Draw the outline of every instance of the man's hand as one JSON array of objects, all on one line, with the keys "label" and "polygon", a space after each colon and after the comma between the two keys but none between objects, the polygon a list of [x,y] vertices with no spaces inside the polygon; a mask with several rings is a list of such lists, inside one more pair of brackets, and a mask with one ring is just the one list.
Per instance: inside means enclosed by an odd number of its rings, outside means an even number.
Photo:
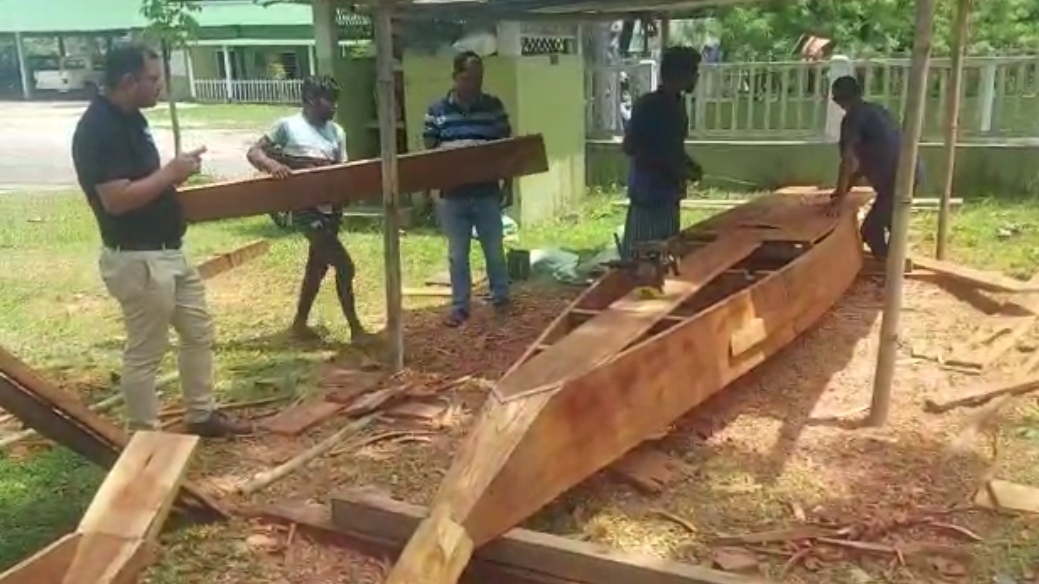
[{"label": "man's hand", "polygon": [[207,149],[203,146],[194,150],[182,153],[167,163],[166,169],[174,185],[180,185],[192,176],[199,173],[201,169],[201,155],[205,153]]},{"label": "man's hand", "polygon": [[292,170],[287,166],[275,160],[271,159],[269,163],[267,164],[265,169],[267,173],[276,178],[283,179],[292,175]]},{"label": "man's hand", "polygon": [[846,194],[835,191],[830,196],[829,201],[824,206],[824,211],[827,216],[835,217],[839,215],[846,197]]}]

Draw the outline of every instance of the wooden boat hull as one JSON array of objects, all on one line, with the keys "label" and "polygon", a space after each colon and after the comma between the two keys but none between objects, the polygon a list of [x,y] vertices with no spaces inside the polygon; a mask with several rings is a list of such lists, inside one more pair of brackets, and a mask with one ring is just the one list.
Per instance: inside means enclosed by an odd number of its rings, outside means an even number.
[{"label": "wooden boat hull", "polygon": [[[565,491],[606,466],[777,352],[819,319],[843,294],[861,269],[862,257],[856,212],[861,199],[849,204],[837,218],[827,218],[816,205],[791,205],[791,199],[774,195],[714,217],[682,233],[684,241],[701,249],[683,257],[679,277],[688,287],[675,286],[677,305],[656,305],[649,319],[637,314],[640,305],[628,302],[633,284],[625,272],[610,272],[578,299],[505,376],[488,398],[473,432],[444,480],[431,508],[431,515],[409,543],[387,582],[442,583],[457,581],[472,549],[514,527]],[[603,359],[581,359],[616,340],[623,348]],[[770,263],[783,265],[740,284],[744,267],[754,270]],[[575,364],[570,373],[556,376],[550,356],[570,351],[554,362]],[[609,327],[593,328],[611,319],[632,341],[612,339]],[[569,342],[583,334],[581,343]]]}]

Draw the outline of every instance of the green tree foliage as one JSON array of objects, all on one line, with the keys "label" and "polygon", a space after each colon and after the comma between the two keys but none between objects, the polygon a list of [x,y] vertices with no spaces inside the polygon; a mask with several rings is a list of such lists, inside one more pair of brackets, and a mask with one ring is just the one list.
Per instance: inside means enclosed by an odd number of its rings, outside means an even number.
[{"label": "green tree foliage", "polygon": [[196,0],[142,0],[140,12],[150,22],[144,36],[160,45],[164,76],[167,84],[167,92],[171,124],[174,137],[175,150],[178,154],[182,151],[181,134],[175,101],[172,96],[173,90],[169,85],[172,81],[170,62],[172,51],[185,48],[187,42],[197,34],[198,24],[193,14],[202,9]]},{"label": "green tree foliage", "polygon": [[[915,9],[914,0],[775,0],[768,3],[729,6],[711,10],[703,14],[714,19],[709,29],[720,38],[729,60],[768,59],[791,59],[798,37],[807,33],[834,39],[841,52],[860,56],[906,54],[912,49]],[[974,0],[969,52],[974,55],[1033,52],[1039,49],[1039,0]],[[935,23],[934,52],[940,55],[949,52],[956,0],[937,0]]]}]

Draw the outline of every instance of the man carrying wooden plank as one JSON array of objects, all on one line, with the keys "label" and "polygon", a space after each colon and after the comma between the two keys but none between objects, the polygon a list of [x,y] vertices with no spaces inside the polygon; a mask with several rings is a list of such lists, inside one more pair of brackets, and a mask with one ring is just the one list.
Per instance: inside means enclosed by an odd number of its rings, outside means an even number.
[{"label": "man carrying wooden plank", "polygon": [[177,331],[180,343],[178,366],[185,399],[185,420],[188,431],[207,437],[247,433],[251,429],[216,410],[213,394],[213,322],[206,303],[204,284],[181,248],[186,225],[175,189],[200,170],[202,148],[179,155],[163,167],[146,119],[140,109],[155,106],[161,89],[162,70],[156,52],[142,45],[126,45],[110,49],[104,60],[105,93],[92,102],[78,122],[72,141],[72,155],[78,180],[98,223],[104,247],[100,260],[100,271],[107,288],[120,304],[126,333],[121,384],[132,429],[158,429],[159,405],[155,389],[157,370],[168,346],[170,325]]},{"label": "man carrying wooden plank", "polygon": [[[344,129],[333,120],[340,89],[329,75],[305,78],[302,87],[302,107],[301,112],[281,119],[248,150],[247,159],[256,169],[280,178],[291,176],[293,170],[323,166],[345,162],[347,158]],[[294,335],[303,340],[320,340],[319,336],[307,323],[313,304],[330,265],[334,269],[337,297],[355,342],[370,338],[357,316],[353,286],[356,265],[338,236],[343,217],[342,208],[329,205],[293,212],[293,223],[307,237],[309,248],[296,313],[291,329]]]},{"label": "man carrying wooden plank", "polygon": [[640,97],[634,105],[623,143],[623,150],[631,159],[628,180],[629,203],[620,253],[622,258],[630,259],[634,242],[667,240],[677,235],[680,228],[680,202],[686,195],[687,183],[702,178],[702,167],[688,156],[684,146],[689,124],[684,95],[695,89],[701,57],[698,52],[688,47],[671,47],[664,52],[660,68],[661,83],[656,90]]},{"label": "man carrying wooden plank", "polygon": [[[900,151],[901,131],[895,118],[881,105],[864,100],[859,82],[855,77],[843,76],[834,81],[831,88],[831,96],[834,102],[846,112],[841,123],[839,146],[841,158],[836,191],[831,195],[832,203],[827,210],[833,214],[839,213],[842,203],[860,177],[866,179],[877,193],[872,206],[861,226],[862,238],[876,259],[885,260],[888,252],[888,238],[892,225],[896,178]],[[921,181],[921,168],[919,163],[915,170],[915,182]]]},{"label": "man carrying wooden plank", "polygon": [[[446,326],[457,327],[469,318],[472,281],[469,257],[472,235],[474,229],[484,254],[492,304],[503,313],[509,305],[509,282],[504,250],[502,208],[511,205],[511,183],[507,179],[504,185],[498,181],[467,185],[442,192],[437,203],[439,222],[448,240],[449,269],[452,292],[452,307],[444,322]],[[508,115],[500,99],[482,91],[483,75],[482,59],[473,51],[458,53],[453,62],[454,88],[430,106],[425,118],[424,143],[428,149],[466,146],[511,137],[511,128]]]}]

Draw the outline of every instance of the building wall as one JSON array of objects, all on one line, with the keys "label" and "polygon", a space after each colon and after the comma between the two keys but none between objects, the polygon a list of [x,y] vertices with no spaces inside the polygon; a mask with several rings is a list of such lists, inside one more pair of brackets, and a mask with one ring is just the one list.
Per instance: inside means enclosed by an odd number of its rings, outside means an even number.
[{"label": "building wall", "polygon": [[[747,190],[736,181],[747,181],[768,188],[798,184],[835,184],[838,160],[836,144],[821,142],[718,142],[687,142],[687,149],[703,166],[708,177],[703,185],[729,190]],[[1039,145],[995,145],[971,144],[958,148],[954,187],[955,196],[1006,196],[1039,195]],[[625,184],[628,161],[621,151],[619,141],[590,140],[587,144],[587,181],[590,186],[612,187]],[[941,191],[944,174],[944,160],[943,145],[931,142],[921,144],[920,148],[924,169],[924,181],[918,193],[935,197]]]},{"label": "building wall", "polygon": [[[584,82],[583,65],[579,57],[495,57],[485,59],[484,90],[499,97],[509,112],[515,134],[541,133],[545,140],[549,163],[549,172],[517,179],[515,186],[518,212],[514,218],[521,222],[536,222],[550,217],[563,208],[583,196],[585,175],[584,160]],[[434,100],[444,96],[451,86],[451,58],[406,54],[403,61],[405,85],[406,124],[409,150],[421,150],[423,121],[428,107]]]}]

